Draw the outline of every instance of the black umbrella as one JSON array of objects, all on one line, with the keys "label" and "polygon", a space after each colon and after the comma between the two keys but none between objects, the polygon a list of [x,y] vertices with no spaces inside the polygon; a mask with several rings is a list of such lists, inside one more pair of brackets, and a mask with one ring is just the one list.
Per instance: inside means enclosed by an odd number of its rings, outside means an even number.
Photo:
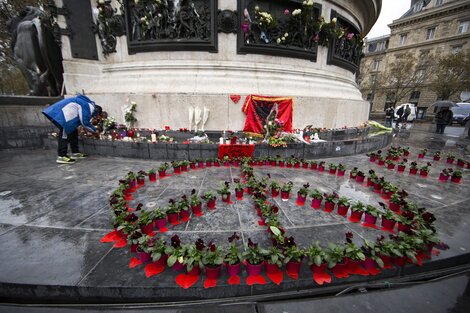
[{"label": "black umbrella", "polygon": [[455,103],[455,102],[448,100],[443,100],[439,101],[437,101],[431,105],[438,108],[445,107],[451,107],[458,106]]}]

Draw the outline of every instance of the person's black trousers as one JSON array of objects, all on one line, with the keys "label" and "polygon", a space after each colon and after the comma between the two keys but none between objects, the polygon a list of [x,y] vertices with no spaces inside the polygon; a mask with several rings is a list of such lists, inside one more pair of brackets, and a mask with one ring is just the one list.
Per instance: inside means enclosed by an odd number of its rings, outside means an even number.
[{"label": "person's black trousers", "polygon": [[63,136],[63,128],[60,128],[58,139],[58,156],[62,157],[67,155],[68,144],[70,143],[70,145],[72,153],[78,153],[79,151],[78,138],[78,131],[77,129],[71,133],[67,135],[66,139],[62,138]]},{"label": "person's black trousers", "polygon": [[436,133],[438,133],[443,134],[446,127],[446,124],[436,124]]}]

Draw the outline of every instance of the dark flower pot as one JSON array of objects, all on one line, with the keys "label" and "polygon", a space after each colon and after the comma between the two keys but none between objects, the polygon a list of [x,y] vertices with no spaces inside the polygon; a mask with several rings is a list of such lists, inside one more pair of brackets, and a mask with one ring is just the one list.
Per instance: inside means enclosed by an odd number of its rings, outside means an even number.
[{"label": "dark flower pot", "polygon": [[452,176],[451,178],[451,182],[456,183],[460,183],[462,178],[463,177],[458,177]]},{"label": "dark flower pot", "polygon": [[449,158],[447,158],[446,163],[449,164],[453,164],[454,160],[455,159]]},{"label": "dark flower pot", "polygon": [[419,153],[418,156],[419,160],[420,159],[424,158],[424,154],[423,153]]},{"label": "dark flower pot", "polygon": [[365,212],[365,216],[364,221],[366,224],[372,224],[372,225],[376,224],[377,217],[374,216]]},{"label": "dark flower pot", "polygon": [[230,166],[230,162],[226,161],[228,162],[225,162],[223,163],[225,167],[229,167]]},{"label": "dark flower pot", "polygon": [[405,156],[409,156],[410,152],[409,154],[409,151],[404,151],[403,154]]},{"label": "dark flower pot", "polygon": [[345,206],[339,205],[338,204],[337,213],[342,216],[346,216],[348,212],[349,208],[349,206]]},{"label": "dark flower pot", "polygon": [[375,162],[376,160],[375,156],[371,156],[369,159],[370,162]]},{"label": "dark flower pot", "polygon": [[156,173],[150,173],[149,176],[149,181],[154,182],[156,181]]},{"label": "dark flower pot", "polygon": [[308,165],[310,164],[307,163],[302,163],[302,168],[307,169],[308,169]]},{"label": "dark flower pot", "polygon": [[320,172],[324,172],[325,169],[324,166],[318,166],[318,171]]},{"label": "dark flower pot", "polygon": [[220,162],[214,162],[214,166],[216,167],[220,167]]},{"label": "dark flower pot", "polygon": [[148,235],[148,234],[152,233],[153,229],[153,223],[151,223],[147,225],[141,225],[140,227],[143,233]]},{"label": "dark flower pot", "polygon": [[279,161],[279,167],[285,167],[285,163],[283,161]]},{"label": "dark flower pot", "polygon": [[167,213],[167,217],[169,222],[172,223],[177,223],[178,221],[178,213]]},{"label": "dark flower pot", "polygon": [[401,232],[399,231],[407,233],[411,230],[411,226],[410,225],[406,225],[401,223],[397,223],[398,231]]},{"label": "dark flower pot", "polygon": [[208,201],[207,202],[207,207],[210,209],[214,209],[216,204],[216,199],[214,199],[216,198],[212,199]]},{"label": "dark flower pot", "polygon": [[132,180],[130,181],[129,182],[129,187],[132,191],[133,190],[135,189],[137,185],[137,181],[136,180]]},{"label": "dark flower pot", "polygon": [[440,173],[439,177],[439,181],[447,182],[449,178],[449,176],[442,173]]},{"label": "dark flower pot", "polygon": [[196,164],[195,163],[191,163],[190,165],[190,169],[196,169]]},{"label": "dark flower pot", "polygon": [[212,167],[212,161],[206,161],[206,166],[208,167]]},{"label": "dark flower pot", "polygon": [[198,167],[200,168],[204,168],[204,163],[202,162],[198,162]]},{"label": "dark flower pot", "polygon": [[158,171],[160,179],[161,178],[166,176],[166,171]]},{"label": "dark flower pot", "polygon": [[202,204],[200,203],[194,206],[191,206],[192,211],[194,214],[198,214],[202,213]]},{"label": "dark flower pot", "polygon": [[181,171],[186,172],[188,171],[187,165],[182,165],[181,167]]},{"label": "dark flower pot", "polygon": [[379,193],[381,192],[382,186],[378,183],[374,183],[374,192]]},{"label": "dark flower pot", "polygon": [[385,163],[385,161],[383,160],[379,160],[378,163],[379,166],[383,166]]},{"label": "dark flower pot", "polygon": [[241,190],[235,190],[235,194],[237,199],[239,199],[243,198],[243,193],[244,193],[243,189]]},{"label": "dark flower pot", "polygon": [[351,172],[349,176],[351,178],[349,179],[355,180],[357,176],[358,175]]},{"label": "dark flower pot", "polygon": [[253,187],[249,186],[248,185],[247,190],[248,194],[252,194],[253,192]]},{"label": "dark flower pot", "polygon": [[303,263],[299,262],[297,262],[291,261],[286,264],[286,271],[293,273],[298,273],[300,272],[301,264]]},{"label": "dark flower pot", "polygon": [[247,272],[249,276],[257,276],[261,274],[262,266],[262,264],[258,264],[252,265],[254,264],[247,263],[246,266]]},{"label": "dark flower pot", "polygon": [[221,273],[221,265],[219,265],[215,267],[211,267],[207,266],[205,269],[206,275],[207,278],[212,279],[217,279],[220,277]]},{"label": "dark flower pot", "polygon": [[271,191],[271,196],[273,197],[277,197],[279,194],[279,190],[275,189],[276,188],[272,188]]},{"label": "dark flower pot", "polygon": [[396,203],[390,203],[390,206],[389,206],[391,210],[395,212],[399,212],[400,208],[400,204]]},{"label": "dark flower pot", "polygon": [[163,218],[164,219],[157,219],[154,221],[155,227],[159,229],[164,228],[166,227],[166,223],[167,219]]},{"label": "dark flower pot", "polygon": [[233,164],[234,167],[239,167],[240,163],[238,161],[234,161]]},{"label": "dark flower pot", "polygon": [[151,258],[150,253],[144,252],[140,252],[138,251],[137,253],[138,257],[142,263],[147,263],[151,261]]},{"label": "dark flower pot", "polygon": [[272,166],[276,166],[276,161],[270,161],[270,165]]},{"label": "dark flower pot", "polygon": [[295,163],[294,166],[294,168],[300,168],[300,163]]},{"label": "dark flower pot", "polygon": [[368,178],[367,181],[367,185],[368,187],[373,186],[374,186],[374,183],[372,179]]},{"label": "dark flower pot", "polygon": [[222,201],[228,203],[230,202],[231,193],[230,192],[226,194],[222,194]]},{"label": "dark flower pot", "polygon": [[174,167],[174,173],[176,174],[180,174],[181,172],[181,167]]},{"label": "dark flower pot", "polygon": [[332,175],[336,174],[336,169],[329,169],[329,174],[333,174]]},{"label": "dark flower pot", "polygon": [[338,176],[344,176],[345,175],[345,171],[343,170],[339,170],[338,168],[337,175]]},{"label": "dark flower pot", "polygon": [[266,273],[271,274],[275,273],[279,271],[279,267],[275,264],[273,264],[265,263],[265,269]]},{"label": "dark flower pot", "polygon": [[360,221],[362,217],[363,212],[359,211],[352,211],[351,214],[351,219]]},{"label": "dark flower pot", "polygon": [[185,269],[185,265],[182,264],[178,261],[176,261],[172,267],[173,270],[178,271],[178,272],[183,270]]},{"label": "dark flower pot", "polygon": [[154,262],[155,266],[160,267],[166,267],[167,263],[168,256],[166,254],[162,254],[159,260],[158,260]]},{"label": "dark flower pot", "polygon": [[402,165],[398,165],[397,167],[397,171],[400,172],[404,172],[406,166]]},{"label": "dark flower pot", "polygon": [[291,163],[287,163],[286,167],[288,168],[292,168],[292,164]]},{"label": "dark flower pot", "polygon": [[393,170],[395,166],[395,164],[391,163],[392,164],[388,164],[387,167],[389,169]]},{"label": "dark flower pot", "polygon": [[179,215],[182,220],[187,219],[189,219],[190,214],[189,211],[181,210],[179,213]]},{"label": "dark flower pot", "polygon": [[418,170],[417,168],[410,168],[409,173],[412,175],[416,175]]},{"label": "dark flower pot", "polygon": [[334,210],[335,204],[334,202],[330,202],[326,201],[325,204],[325,210],[323,211],[328,212],[332,212]]},{"label": "dark flower pot", "polygon": [[196,276],[200,275],[201,271],[199,267],[200,266],[193,266],[193,267],[190,272],[189,270],[187,273],[192,276]]},{"label": "dark flower pot", "polygon": [[434,156],[433,159],[435,161],[439,161],[440,160],[440,156]]},{"label": "dark flower pot", "polygon": [[356,182],[359,183],[363,183],[365,179],[365,176],[356,176]]},{"label": "dark flower pot", "polygon": [[317,168],[317,164],[313,163],[310,165],[310,169],[312,170],[316,170]]},{"label": "dark flower pot", "polygon": [[237,276],[239,274],[241,267],[241,263],[238,263],[233,265],[229,264],[226,265],[227,273],[230,276]]},{"label": "dark flower pot", "polygon": [[428,171],[422,170],[420,170],[420,176],[423,177],[427,177],[428,175]]},{"label": "dark flower pot", "polygon": [[288,201],[289,197],[289,192],[287,191],[282,191],[281,189],[281,200],[284,201]]},{"label": "dark flower pot", "polygon": [[381,223],[382,227],[388,230],[393,230],[395,225],[396,221],[391,220],[384,218],[382,218],[382,222]]},{"label": "dark flower pot", "polygon": [[302,196],[301,194],[298,194],[297,199],[297,203],[304,205],[302,204],[304,204],[306,200],[306,196]]},{"label": "dark flower pot", "polygon": [[137,251],[138,245],[136,244],[131,244],[130,249],[130,250],[132,253],[136,253]]},{"label": "dark flower pot", "polygon": [[312,199],[311,206],[311,207],[315,209],[319,209],[321,206],[322,199]]}]

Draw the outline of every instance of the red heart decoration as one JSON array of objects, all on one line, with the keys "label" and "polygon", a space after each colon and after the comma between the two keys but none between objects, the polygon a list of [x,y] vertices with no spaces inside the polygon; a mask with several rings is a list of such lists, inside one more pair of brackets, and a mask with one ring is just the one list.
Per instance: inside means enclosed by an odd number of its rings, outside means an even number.
[{"label": "red heart decoration", "polygon": [[217,280],[215,279],[210,278],[206,278],[204,282],[204,288],[206,289],[214,287],[216,287],[217,283]]},{"label": "red heart decoration", "polygon": [[199,213],[194,213],[195,215],[199,217],[203,216],[203,212],[197,212]]},{"label": "red heart decoration", "polygon": [[268,277],[271,281],[277,285],[281,285],[280,284],[283,280],[284,276],[282,271],[278,269],[273,273],[266,273]]},{"label": "red heart decoration", "polygon": [[241,96],[240,95],[232,94],[231,96],[230,94],[230,99],[236,104],[238,103],[241,98]]},{"label": "red heart decoration", "polygon": [[313,274],[313,279],[317,284],[322,285],[325,283],[331,283],[331,276],[324,271],[322,270],[315,270]]},{"label": "red heart decoration", "polygon": [[129,264],[129,268],[133,268],[137,266],[142,264],[141,260],[137,258],[133,257],[132,258]]},{"label": "red heart decoration", "polygon": [[365,227],[376,229],[378,229],[378,226],[375,224],[366,223],[362,223],[362,226]]},{"label": "red heart decoration", "polygon": [[228,280],[228,284],[231,285],[239,285],[240,283],[240,277],[237,275],[233,275],[235,276],[230,276],[230,278]]},{"label": "red heart decoration", "polygon": [[345,264],[337,264],[336,266],[331,269],[330,269],[333,274],[336,278],[345,278],[349,277],[348,270]]},{"label": "red heart decoration", "polygon": [[257,284],[264,285],[266,282],[265,278],[261,275],[257,275],[255,276],[251,275],[247,277],[246,281],[247,285],[251,286],[252,285]]},{"label": "red heart decoration", "polygon": [[100,239],[100,242],[105,243],[109,242],[113,242],[119,240],[121,237],[117,231],[112,231],[107,234]]},{"label": "red heart decoration", "polygon": [[291,278],[297,280],[299,276],[299,273],[294,271],[286,271],[286,274]]},{"label": "red heart decoration", "polygon": [[165,270],[165,267],[161,266],[158,266],[154,263],[150,263],[146,265],[144,270],[145,272],[146,277],[148,278],[161,273]]},{"label": "red heart decoration", "polygon": [[181,287],[185,289],[187,289],[192,286],[198,281],[199,277],[199,275],[179,274],[176,278],[176,283]]},{"label": "red heart decoration", "polygon": [[161,228],[160,227],[159,232],[162,233],[167,232],[169,229],[165,227]]},{"label": "red heart decoration", "polygon": [[117,240],[113,246],[115,248],[122,248],[126,246],[127,244],[127,240],[125,238],[121,238]]}]

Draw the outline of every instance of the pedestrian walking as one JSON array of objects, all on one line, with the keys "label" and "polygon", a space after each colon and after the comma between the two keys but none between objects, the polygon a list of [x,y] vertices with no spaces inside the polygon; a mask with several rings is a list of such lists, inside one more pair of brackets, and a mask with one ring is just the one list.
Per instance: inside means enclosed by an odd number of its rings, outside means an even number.
[{"label": "pedestrian walking", "polygon": [[[87,155],[79,151],[78,138],[78,127],[81,125],[90,132],[96,133],[96,129],[91,122],[92,117],[100,116],[102,108],[87,97],[80,94],[75,97],[64,99],[46,108],[42,112],[50,121],[59,128],[58,143],[58,156],[56,160],[57,163],[66,164],[73,164],[76,158],[86,158]],[[69,143],[72,151],[71,158],[67,154],[68,147]]]},{"label": "pedestrian walking", "polygon": [[402,124],[402,128],[405,129],[407,125],[408,118],[411,113],[411,109],[409,105],[405,105],[404,111],[403,113]]},{"label": "pedestrian walking", "polygon": [[439,110],[435,116],[436,129],[436,133],[438,133],[443,134],[446,126],[452,123],[453,115],[452,111],[447,107],[443,107]]},{"label": "pedestrian walking", "polygon": [[397,118],[395,126],[397,128],[399,128],[400,121],[401,123],[403,118],[404,112],[404,108],[402,105],[396,112]]},{"label": "pedestrian walking", "polygon": [[470,112],[467,117],[464,119],[462,123],[463,123],[465,127],[464,132],[464,137],[466,132],[467,134],[466,139],[470,139]]},{"label": "pedestrian walking", "polygon": [[388,127],[392,127],[392,123],[394,115],[394,108],[390,106],[390,107],[387,108],[385,112],[385,126]]}]

